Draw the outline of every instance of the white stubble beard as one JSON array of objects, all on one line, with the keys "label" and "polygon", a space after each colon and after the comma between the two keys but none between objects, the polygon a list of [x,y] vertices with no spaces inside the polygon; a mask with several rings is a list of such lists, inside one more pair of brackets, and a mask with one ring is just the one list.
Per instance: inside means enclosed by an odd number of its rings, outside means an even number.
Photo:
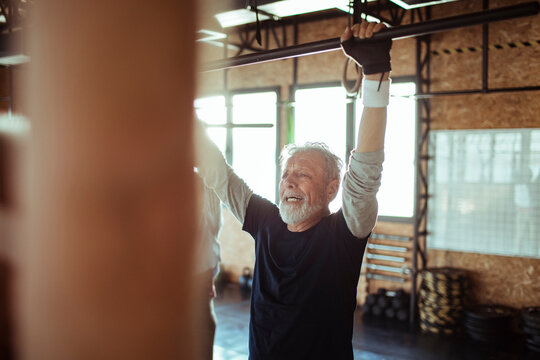
[{"label": "white stubble beard", "polygon": [[302,205],[298,208],[296,205],[287,203],[283,196],[279,203],[279,212],[282,219],[286,224],[291,225],[297,224],[302,222],[308,219],[318,212],[322,210],[323,206],[322,201],[317,204],[310,206],[308,206],[304,198]]}]

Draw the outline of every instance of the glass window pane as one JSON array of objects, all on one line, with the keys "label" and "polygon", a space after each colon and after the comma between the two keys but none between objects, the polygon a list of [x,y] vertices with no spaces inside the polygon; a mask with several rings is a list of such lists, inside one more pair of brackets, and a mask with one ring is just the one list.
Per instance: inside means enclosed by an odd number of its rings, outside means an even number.
[{"label": "glass window pane", "polygon": [[276,173],[276,161],[275,157],[276,143],[275,128],[235,128],[233,131],[233,167],[235,171],[240,177],[244,179],[251,189],[257,194],[264,197],[273,202],[275,201]]},{"label": "glass window pane", "polygon": [[233,106],[233,124],[271,124],[273,127],[257,128],[233,128],[233,160],[232,165],[236,173],[245,180],[255,193],[264,197],[273,202],[275,201],[276,175],[276,123],[277,113],[276,106],[277,92],[259,92],[261,93],[238,94],[233,96],[232,100]]},{"label": "glass window pane", "polygon": [[[391,83],[391,96],[389,105],[385,141],[385,157],[380,190],[377,195],[379,206],[379,216],[404,217],[412,217],[414,213],[415,173],[416,119],[416,100],[409,95],[414,95],[416,91],[416,85],[411,82]],[[357,132],[363,108],[359,100],[356,107],[356,121],[355,128]]]},{"label": "glass window pane", "polygon": [[198,117],[204,122],[208,124],[225,124],[227,115],[226,112],[225,101],[225,97],[221,95],[209,97],[196,99],[194,103],[196,112]]},{"label": "glass window pane", "polygon": [[242,94],[234,95],[232,99],[233,105],[233,122],[236,124],[276,124],[276,107],[277,93],[272,91],[273,92],[266,92]]},{"label": "glass window pane", "polygon": [[[226,123],[226,116],[227,116],[225,104],[225,96],[214,96],[212,97],[201,98],[195,100],[195,107],[196,113],[200,120],[209,125],[220,125]],[[207,132],[212,141],[218,146],[222,153],[225,153],[226,143],[226,129],[221,127],[208,127]]]},{"label": "glass window pane", "polygon": [[[297,90],[295,94],[295,143],[302,144],[308,141],[313,142],[323,142],[328,145],[331,150],[344,161],[346,157],[346,93],[343,87],[329,87]],[[335,199],[330,205],[330,210],[334,212],[338,210],[341,206],[341,189]]]}]

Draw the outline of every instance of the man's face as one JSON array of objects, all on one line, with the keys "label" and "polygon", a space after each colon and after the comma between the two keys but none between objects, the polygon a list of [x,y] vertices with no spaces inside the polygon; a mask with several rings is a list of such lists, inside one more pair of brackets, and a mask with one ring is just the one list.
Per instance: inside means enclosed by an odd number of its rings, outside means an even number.
[{"label": "man's face", "polygon": [[328,202],[325,195],[324,172],[324,167],[325,161],[323,155],[313,151],[308,151],[295,154],[289,158],[283,170],[280,185],[280,200],[279,204],[280,214],[284,222],[290,225],[299,223],[317,216],[321,216],[322,210],[328,208]]}]

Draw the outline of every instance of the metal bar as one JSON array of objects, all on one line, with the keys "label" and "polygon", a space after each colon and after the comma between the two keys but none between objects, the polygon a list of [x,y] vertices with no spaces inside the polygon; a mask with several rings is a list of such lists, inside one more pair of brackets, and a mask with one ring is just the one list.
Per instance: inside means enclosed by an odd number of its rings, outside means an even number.
[{"label": "metal bar", "polygon": [[206,127],[211,128],[269,128],[274,127],[274,124],[269,123],[259,124],[261,123],[240,124],[230,123],[227,123],[223,124],[206,124]]},{"label": "metal bar", "polygon": [[[538,14],[540,7],[537,1],[517,5],[499,8],[441,19],[426,21],[422,23],[397,26],[374,34],[372,39],[399,39],[420,36],[467,26],[477,25],[519,17]],[[210,71],[245,65],[314,54],[328,51],[332,51],[340,49],[340,38],[332,38],[288,47],[270,50],[240,56],[233,58],[219,60],[208,63],[203,67],[203,71]]]},{"label": "metal bar", "polygon": [[462,90],[433,92],[414,95],[418,99],[426,99],[441,96],[467,95],[471,94],[490,93],[511,92],[534,91],[540,91],[540,86],[526,86],[524,87],[514,87],[496,88],[488,89],[485,91],[482,89]]},{"label": "metal bar", "polygon": [[9,105],[8,112],[10,119],[13,113],[13,102],[14,104],[13,97],[14,92],[13,89],[13,68],[12,66],[8,66],[8,72],[9,100]]},{"label": "metal bar", "polygon": [[[489,32],[489,24],[483,24],[482,27],[482,88],[484,93],[486,93],[488,89],[488,54]],[[489,0],[483,0],[483,10],[487,10],[489,7]]]}]

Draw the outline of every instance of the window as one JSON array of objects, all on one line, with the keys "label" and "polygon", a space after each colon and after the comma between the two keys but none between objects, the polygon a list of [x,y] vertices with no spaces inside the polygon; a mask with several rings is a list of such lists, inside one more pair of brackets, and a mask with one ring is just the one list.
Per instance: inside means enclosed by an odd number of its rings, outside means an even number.
[{"label": "window", "polygon": [[199,118],[208,125],[208,134],[224,154],[226,159],[240,177],[244,179],[254,192],[272,201],[276,201],[276,178],[277,116],[277,107],[278,91],[246,92],[231,93],[230,99],[231,111],[228,112],[226,104],[227,98],[222,95],[197,99],[194,104]]},{"label": "window", "polygon": [[[402,81],[398,78],[393,80],[391,88],[391,98],[388,110],[388,117],[385,141],[385,159],[381,187],[377,195],[379,206],[379,218],[384,219],[401,219],[412,220],[414,215],[416,123],[416,101],[412,96],[416,91],[416,83],[409,81]],[[301,88],[295,90],[295,142],[300,144],[309,141],[323,141],[343,160],[346,168],[349,153],[356,145],[357,131],[363,108],[361,102],[347,98],[345,90],[340,86]],[[330,211],[336,211],[341,205],[341,192],[330,205]],[[352,129],[352,133],[347,133],[347,128]]]},{"label": "window", "polygon": [[[388,107],[387,124],[385,138],[385,157],[381,182],[381,187],[377,195],[380,217],[405,218],[413,218],[415,201],[415,180],[416,114],[416,100],[412,97],[416,92],[416,86],[414,82],[403,82],[393,81],[391,88],[391,99]],[[359,100],[356,107],[356,123],[354,128],[357,132],[363,108]]]},{"label": "window", "polygon": [[[325,143],[335,154],[341,158],[345,167],[347,156],[346,135],[346,107],[344,101],[346,97],[346,93],[343,87],[327,87],[300,89],[295,92],[295,127],[294,131],[295,137],[295,143],[302,144],[309,141],[313,142],[320,141]],[[330,204],[330,210],[333,212],[337,211],[341,206],[341,187],[336,197]]]}]

